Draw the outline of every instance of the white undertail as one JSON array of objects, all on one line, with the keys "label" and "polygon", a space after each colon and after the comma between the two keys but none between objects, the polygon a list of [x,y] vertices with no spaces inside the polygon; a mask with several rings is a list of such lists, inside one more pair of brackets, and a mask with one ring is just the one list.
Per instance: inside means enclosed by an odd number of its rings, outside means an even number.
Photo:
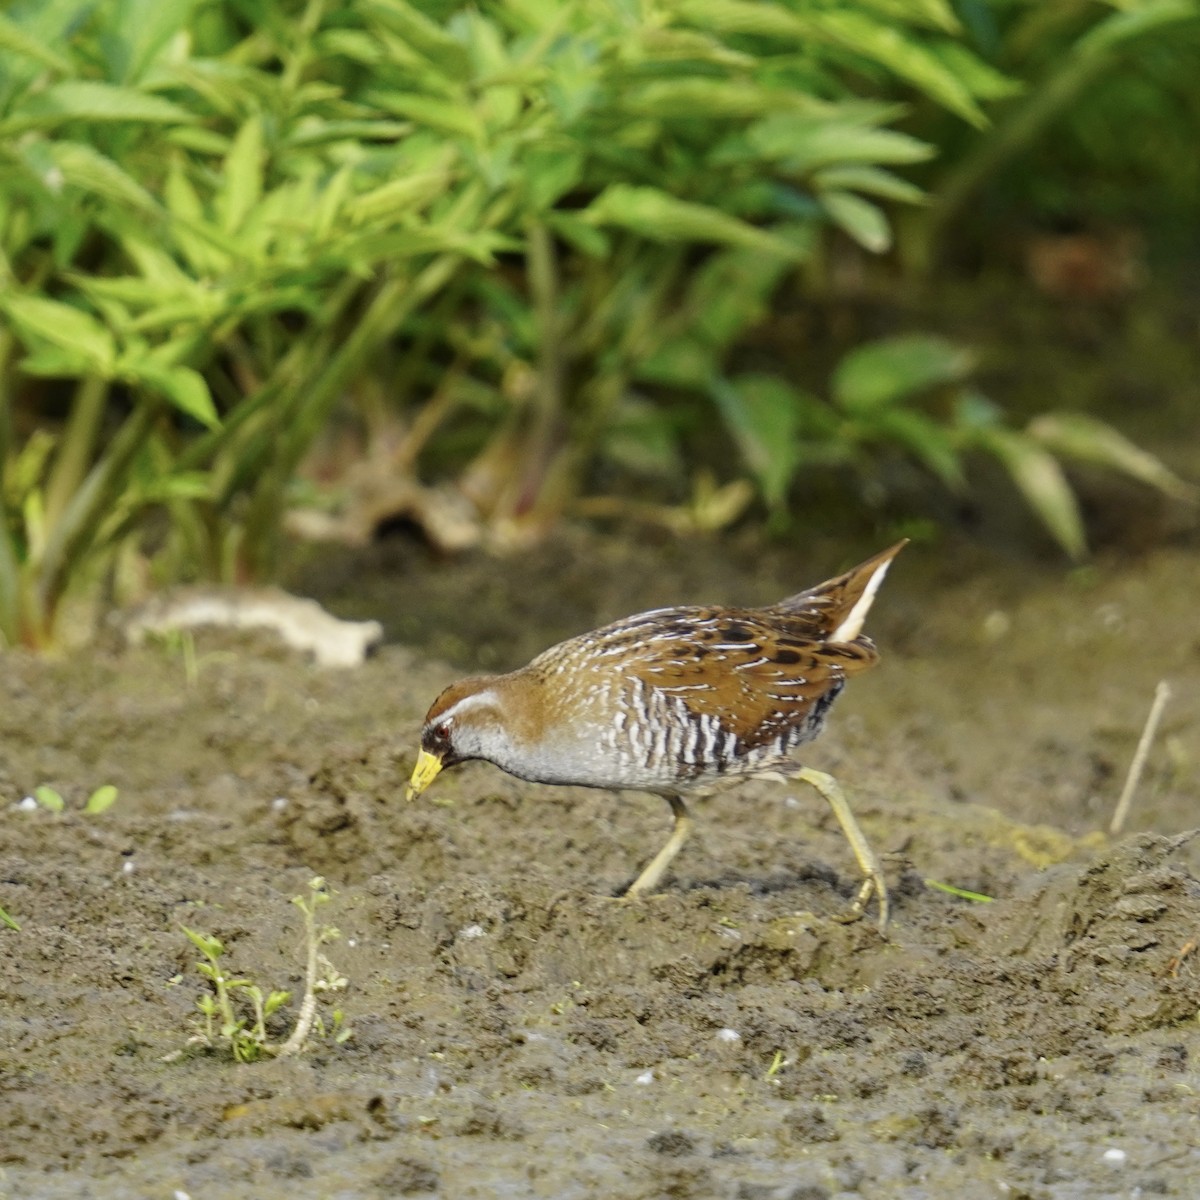
[{"label": "white undertail", "polygon": [[846,617],[829,636],[828,641],[838,643],[849,643],[859,637],[870,609],[891,563],[889,559],[876,568],[861,596]]}]

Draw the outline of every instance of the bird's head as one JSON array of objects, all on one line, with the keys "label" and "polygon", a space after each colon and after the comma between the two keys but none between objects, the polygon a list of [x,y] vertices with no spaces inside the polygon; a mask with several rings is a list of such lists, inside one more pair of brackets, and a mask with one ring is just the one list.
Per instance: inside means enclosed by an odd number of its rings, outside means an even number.
[{"label": "bird's head", "polygon": [[406,799],[411,800],[423,793],[443,769],[475,758],[503,764],[511,743],[495,684],[498,677],[487,676],[462,680],[450,686],[436,699],[426,716],[421,733],[421,746],[416,765],[406,790]]}]

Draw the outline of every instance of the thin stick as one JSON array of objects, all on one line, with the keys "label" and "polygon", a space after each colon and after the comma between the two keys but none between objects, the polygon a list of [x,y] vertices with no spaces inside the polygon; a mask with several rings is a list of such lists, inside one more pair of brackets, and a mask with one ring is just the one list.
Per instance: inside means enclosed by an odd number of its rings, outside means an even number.
[{"label": "thin stick", "polygon": [[1147,757],[1166,704],[1172,692],[1167,680],[1162,680],[1157,685],[1152,705],[1148,715],[1109,827],[1110,835],[1115,836],[1121,832],[1127,818],[1133,795],[1142,775]]}]

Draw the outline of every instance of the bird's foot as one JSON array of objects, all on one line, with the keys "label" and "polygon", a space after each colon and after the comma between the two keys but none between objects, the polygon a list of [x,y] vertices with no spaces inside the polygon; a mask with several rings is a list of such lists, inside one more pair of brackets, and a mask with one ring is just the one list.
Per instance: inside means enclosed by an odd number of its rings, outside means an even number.
[{"label": "bird's foot", "polygon": [[866,876],[863,880],[853,902],[844,914],[835,918],[841,923],[850,924],[863,918],[872,896],[877,898],[879,912],[877,924],[878,931],[882,937],[886,938],[890,914],[889,896],[881,870],[876,870]]}]

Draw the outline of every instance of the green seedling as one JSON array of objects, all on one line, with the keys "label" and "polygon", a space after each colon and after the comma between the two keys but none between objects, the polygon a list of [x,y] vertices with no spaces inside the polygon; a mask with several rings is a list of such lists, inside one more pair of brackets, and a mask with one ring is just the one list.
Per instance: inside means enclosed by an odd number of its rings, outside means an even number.
[{"label": "green seedling", "polygon": [[106,811],[114,805],[119,795],[117,787],[111,785],[103,785],[94,791],[84,805],[84,813],[90,815],[97,815]]},{"label": "green seedling", "polygon": [[[98,815],[106,811],[114,805],[119,795],[118,789],[111,784],[99,787],[90,795],[82,810],[86,815]],[[42,808],[54,813],[63,813],[66,809],[66,802],[60,793],[47,785],[41,785],[33,790],[33,797]]]},{"label": "green seedling", "polygon": [[54,789],[46,785],[42,785],[34,789],[33,795],[38,804],[49,812],[60,813],[65,810],[65,802],[62,796]]},{"label": "green seedling", "polygon": [[791,1065],[789,1061],[782,1050],[777,1050],[769,1067],[764,1076],[764,1080],[772,1080],[786,1067]]},{"label": "green seedling", "polygon": [[290,1035],[283,1042],[271,1041],[266,1022],[291,998],[291,992],[280,990],[265,991],[250,979],[227,975],[221,963],[226,947],[217,937],[180,926],[203,957],[195,966],[213,988],[196,1001],[203,1021],[202,1030],[192,1041],[212,1048],[227,1047],[237,1061],[251,1063],[265,1057],[287,1057],[305,1049],[313,1033],[341,1045],[352,1036],[341,1009],[333,1009],[328,1027],[317,1011],[318,994],[344,990],[349,981],[338,973],[319,947],[340,937],[338,929],[316,923],[317,908],[332,898],[323,878],[316,877],[309,881],[309,894],[294,897],[292,902],[303,912],[306,948],[305,984],[299,1012]]},{"label": "green seedling", "polygon": [[0,922],[14,930],[20,931],[20,925],[0,906]]}]

